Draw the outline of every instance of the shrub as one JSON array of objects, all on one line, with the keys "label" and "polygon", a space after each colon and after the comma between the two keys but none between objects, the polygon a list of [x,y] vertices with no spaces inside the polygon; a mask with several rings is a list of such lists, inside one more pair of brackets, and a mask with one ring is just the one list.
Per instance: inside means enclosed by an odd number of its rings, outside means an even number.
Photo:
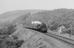
[{"label": "shrub", "polygon": [[9,24],[5,26],[0,29],[0,35],[9,35],[16,31],[15,26],[16,25],[13,25]]}]

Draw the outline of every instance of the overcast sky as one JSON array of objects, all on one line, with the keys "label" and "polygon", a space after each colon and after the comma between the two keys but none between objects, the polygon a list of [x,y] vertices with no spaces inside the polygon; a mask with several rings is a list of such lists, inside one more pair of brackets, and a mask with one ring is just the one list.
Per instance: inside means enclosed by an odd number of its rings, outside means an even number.
[{"label": "overcast sky", "polygon": [[19,10],[32,9],[41,9],[50,10],[60,8],[68,8],[72,9],[70,8],[74,9],[74,1],[72,0],[0,0],[0,13],[9,11],[14,10]]}]

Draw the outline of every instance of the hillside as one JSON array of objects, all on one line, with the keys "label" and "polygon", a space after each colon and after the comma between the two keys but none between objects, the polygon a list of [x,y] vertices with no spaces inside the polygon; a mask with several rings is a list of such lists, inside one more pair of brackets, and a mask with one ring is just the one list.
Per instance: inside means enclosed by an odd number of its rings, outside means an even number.
[{"label": "hillside", "polygon": [[[53,25],[52,23],[54,23],[54,25],[56,24],[59,24],[59,25],[64,23],[64,24],[71,23],[71,24],[73,27],[72,28],[73,30],[72,31],[74,31],[74,22],[73,21],[74,21],[74,10],[73,9],[55,9],[55,10],[17,10],[17,11],[6,12],[6,13],[0,15],[0,27],[2,27],[1,30],[0,30],[1,32],[4,33],[4,32],[6,33],[11,31],[9,31],[11,29],[13,33],[9,35],[7,34],[7,36],[6,36],[7,38],[10,37],[10,40],[12,38],[13,39],[13,37],[17,37],[17,41],[19,41],[19,40],[24,40],[24,42],[23,42],[24,44],[20,47],[23,48],[27,46],[27,48],[35,48],[35,47],[39,47],[42,48],[42,47],[46,47],[49,48],[50,47],[50,48],[74,48],[74,44],[65,43],[65,41],[60,41],[60,40],[64,40],[64,39],[61,39],[59,40],[60,37],[58,37],[58,36],[60,36],[60,35],[66,38],[69,38],[70,40],[67,40],[68,41],[72,40],[72,43],[74,41],[73,39],[74,39],[74,36],[73,35],[74,35],[74,32],[72,32],[73,34],[72,34],[72,38],[67,37],[69,35],[63,34],[64,35],[58,34],[57,30],[56,33],[55,33],[55,31],[50,30],[50,28],[48,28],[49,31],[48,32],[47,34],[50,35],[50,34],[48,34],[48,33],[52,33],[53,34],[54,38],[53,37],[51,37],[52,35],[51,36],[47,36],[47,35],[41,33],[42,32],[34,31],[35,30],[27,29],[25,28],[25,26],[31,27],[32,26],[31,21],[35,21],[35,20],[38,20],[48,25],[47,26],[51,27]],[[55,39],[55,35],[57,35],[57,37],[56,37],[57,39]],[[53,26],[53,27],[56,27],[56,26]],[[4,46],[5,44],[2,44]],[[14,25],[16,25],[15,27]],[[9,29],[8,27],[10,27]],[[11,26],[11,25],[13,25]],[[14,28],[16,28],[14,29]],[[54,35],[54,34],[56,34]],[[58,44],[60,44],[58,45]],[[14,26],[14,27],[13,26]],[[12,29],[13,29],[13,30]],[[13,31],[14,30],[14,31]],[[3,31],[3,32],[2,31]],[[52,31],[52,32],[51,31]],[[65,35],[65,36],[64,36]],[[16,39],[15,39],[16,40]],[[66,40],[66,39],[65,39]],[[14,41],[14,40],[13,40]],[[4,42],[3,42],[4,43]],[[0,44],[1,45],[1,44]]]}]

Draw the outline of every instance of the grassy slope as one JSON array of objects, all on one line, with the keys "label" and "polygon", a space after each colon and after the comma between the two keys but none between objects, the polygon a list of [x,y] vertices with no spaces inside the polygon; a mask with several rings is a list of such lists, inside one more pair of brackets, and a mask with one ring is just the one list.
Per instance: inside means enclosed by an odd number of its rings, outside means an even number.
[{"label": "grassy slope", "polygon": [[[51,20],[52,17],[52,20],[53,20],[53,18],[55,18],[63,15],[63,14],[65,14],[69,16],[71,15],[72,17],[73,13],[71,14],[68,13],[68,12],[72,12],[73,10],[72,9],[56,9],[56,10],[48,11],[48,10],[17,10],[17,11],[6,12],[6,13],[0,15],[0,19],[3,22],[3,21],[8,21],[9,20],[9,21],[15,20],[13,22],[15,21],[15,22],[18,22],[18,21],[21,22],[21,21],[25,21],[24,17],[25,18],[25,16],[30,16],[27,20],[31,21],[30,20],[41,20],[41,21],[47,22]],[[67,14],[68,13],[68,14]]]},{"label": "grassy slope", "polygon": [[[7,22],[3,23],[0,24],[3,24],[8,23],[8,19],[11,21],[13,21],[13,23],[17,23],[15,22],[20,23],[21,23],[25,22],[25,18],[26,20],[27,25],[30,21],[35,20],[40,20],[44,22],[49,24],[50,22],[51,21],[55,18],[57,18],[63,15],[64,13],[67,17],[68,16],[72,15],[73,16],[73,10],[61,9],[57,9],[59,10],[48,11],[44,11],[35,13],[33,10],[33,14],[32,11],[27,11],[29,12],[23,11],[18,11],[8,12],[4,14],[0,15],[0,17],[2,20],[7,19]],[[50,37],[51,40],[49,41],[48,40],[47,38],[47,41],[45,36],[45,39],[47,42],[50,42],[50,45],[53,44],[53,46],[56,46],[56,48],[57,48],[57,44],[59,44],[58,47],[59,48],[61,46],[64,48],[64,47],[67,48],[65,47],[69,48],[68,47],[62,44],[60,44],[60,42],[56,40],[55,40]],[[22,35],[23,36],[25,36],[21,34],[24,32],[20,33],[17,33],[21,35],[20,37],[19,35],[20,39]],[[27,17],[27,20],[25,16],[28,16],[30,17]],[[54,42],[53,42],[51,43],[52,39],[54,41]],[[55,41],[56,42],[55,45],[54,44],[54,43]],[[71,11],[72,13],[70,13]],[[30,14],[31,12],[32,14]],[[13,16],[13,20],[12,18]],[[21,29],[20,31],[22,31]],[[23,37],[22,38],[25,39]],[[16,16],[16,17],[15,18],[15,16]],[[19,18],[16,18],[17,17]],[[48,17],[49,17],[49,18],[48,19]],[[27,32],[27,31],[26,30],[26,32]]]}]

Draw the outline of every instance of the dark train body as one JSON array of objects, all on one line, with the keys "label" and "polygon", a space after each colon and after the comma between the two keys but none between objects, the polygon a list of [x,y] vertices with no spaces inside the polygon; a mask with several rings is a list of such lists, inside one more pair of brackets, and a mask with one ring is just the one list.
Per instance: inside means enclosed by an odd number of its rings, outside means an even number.
[{"label": "dark train body", "polygon": [[43,33],[47,33],[48,28],[47,28],[46,24],[41,22],[41,24],[31,24],[34,26],[30,27],[24,27],[26,28],[38,31]]}]

